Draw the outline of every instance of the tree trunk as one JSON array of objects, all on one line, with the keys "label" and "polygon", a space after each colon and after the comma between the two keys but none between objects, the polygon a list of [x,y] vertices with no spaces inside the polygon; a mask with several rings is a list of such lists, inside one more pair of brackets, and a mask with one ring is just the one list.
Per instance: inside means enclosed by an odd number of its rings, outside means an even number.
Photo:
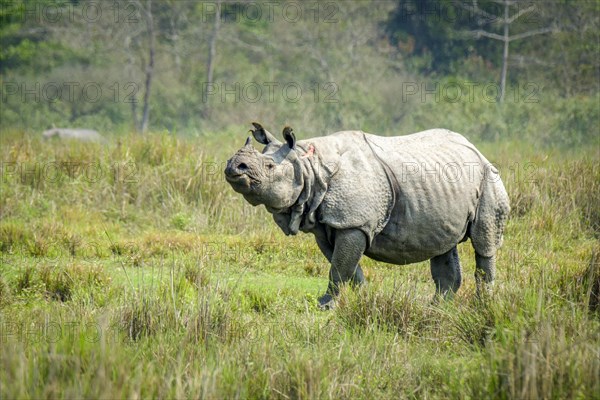
[{"label": "tree trunk", "polygon": [[505,0],[504,19],[504,31],[503,40],[504,44],[503,53],[502,68],[500,84],[499,102],[503,103],[505,95],[508,63],[509,49],[510,36],[509,38],[509,1]]},{"label": "tree trunk", "polygon": [[[131,36],[127,36],[125,39],[125,51],[127,55],[127,64],[126,69],[128,76],[130,82],[134,82],[135,78],[134,77],[133,71],[135,67],[135,63],[133,51],[130,47],[131,40]],[[139,122],[137,111],[137,97],[135,92],[130,100],[133,126],[133,131],[140,132],[141,128]]]},{"label": "tree trunk", "polygon": [[145,90],[143,102],[143,109],[141,127],[141,132],[144,133],[148,130],[149,110],[150,112],[149,101],[153,77],[154,66],[155,43],[152,11],[151,7],[152,5],[152,0],[148,0],[147,3],[146,17],[149,40],[149,59],[146,68]]},{"label": "tree trunk", "polygon": [[208,100],[208,96],[207,89],[213,82],[214,66],[214,62],[216,55],[216,43],[220,27],[221,5],[221,0],[216,1],[216,9],[215,18],[212,35],[210,39],[209,45],[209,49],[207,65],[207,76],[203,94],[204,116],[208,116],[209,111]]},{"label": "tree trunk", "polygon": [[131,109],[133,124],[134,129],[136,132],[140,132],[141,130],[138,119],[137,114],[137,104],[135,100],[135,99],[133,99],[134,101],[131,102]]}]

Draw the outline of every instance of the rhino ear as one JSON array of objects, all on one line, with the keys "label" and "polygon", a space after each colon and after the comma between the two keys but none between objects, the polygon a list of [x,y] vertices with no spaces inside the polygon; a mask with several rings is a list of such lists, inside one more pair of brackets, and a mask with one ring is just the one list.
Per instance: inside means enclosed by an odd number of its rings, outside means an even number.
[{"label": "rhino ear", "polygon": [[267,145],[271,143],[280,143],[272,134],[264,129],[261,124],[255,122],[251,122],[254,127],[256,129],[252,131],[252,133],[255,139],[260,143],[264,145]]},{"label": "rhino ear", "polygon": [[283,129],[283,136],[290,149],[294,149],[295,148],[296,140],[295,136],[291,127],[287,126]]}]

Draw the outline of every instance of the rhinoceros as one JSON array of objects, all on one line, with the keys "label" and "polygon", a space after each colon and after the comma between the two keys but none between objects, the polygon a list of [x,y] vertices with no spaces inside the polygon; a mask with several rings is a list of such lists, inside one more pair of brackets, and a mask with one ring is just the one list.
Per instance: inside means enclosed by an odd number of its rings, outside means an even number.
[{"label": "rhinoceros", "polygon": [[357,131],[345,131],[299,141],[290,127],[284,127],[282,143],[258,123],[253,123],[252,136],[265,147],[260,152],[253,147],[251,138],[226,162],[225,180],[253,206],[263,204],[285,234],[294,235],[301,231],[313,234],[320,249],[331,265],[327,290],[318,300],[321,308],[333,307],[342,282],[359,286],[365,280],[359,262],[363,254],[375,260],[401,265],[430,260],[430,268],[436,290],[434,299],[451,296],[461,285],[461,268],[456,245],[470,238],[475,251],[477,293],[481,295],[490,291],[495,275],[496,251],[502,245],[503,232],[510,209],[508,196],[496,168],[463,135],[444,129],[433,129],[404,136],[384,137]]},{"label": "rhinoceros", "polygon": [[89,129],[77,129],[57,128],[53,128],[47,130],[42,133],[43,139],[49,139],[55,137],[62,139],[72,139],[81,141],[96,142],[104,142],[105,139],[100,135],[97,131]]}]

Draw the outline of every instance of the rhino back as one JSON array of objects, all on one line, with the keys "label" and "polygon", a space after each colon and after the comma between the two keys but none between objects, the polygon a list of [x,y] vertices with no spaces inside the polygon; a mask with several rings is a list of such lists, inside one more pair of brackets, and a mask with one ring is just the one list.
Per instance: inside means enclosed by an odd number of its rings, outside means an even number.
[{"label": "rhino back", "polygon": [[464,239],[469,225],[475,217],[487,168],[491,165],[476,148],[461,135],[447,130],[436,129],[389,140],[385,138],[375,137],[369,138],[381,146],[381,156],[393,170],[397,178],[397,199],[389,222],[381,233],[376,238],[370,251],[372,257],[386,261],[403,264],[425,260],[448,251],[460,241]]},{"label": "rhino back", "polygon": [[89,129],[59,129],[58,134],[60,138],[65,139],[74,139],[82,141],[102,141],[103,138],[97,131]]}]

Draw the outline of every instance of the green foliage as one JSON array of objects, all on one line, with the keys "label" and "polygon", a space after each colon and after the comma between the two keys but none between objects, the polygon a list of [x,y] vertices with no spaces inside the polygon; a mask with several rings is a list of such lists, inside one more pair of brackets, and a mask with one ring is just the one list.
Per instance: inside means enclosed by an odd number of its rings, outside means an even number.
[{"label": "green foliage", "polygon": [[[478,17],[468,5],[450,0],[426,0],[413,2],[400,0],[390,15],[385,26],[385,31],[393,45],[397,47],[399,52],[411,58],[408,62],[417,70],[427,73],[436,72],[444,74],[454,73],[460,70],[462,61],[471,55],[484,54],[487,59],[497,64],[502,49],[493,43],[477,41],[465,33],[478,28]],[[498,4],[486,0],[481,6],[486,9]]]},{"label": "green foliage", "polygon": [[[448,0],[405,1],[399,0],[386,21],[384,31],[397,52],[413,70],[440,76],[464,74],[467,70],[470,81],[484,79],[489,72],[495,71],[497,81],[502,62],[502,41],[483,36],[478,39],[473,32],[481,30],[501,37],[503,33],[504,2],[483,0],[471,2],[459,2]],[[596,94],[599,88],[597,77],[599,70],[597,58],[599,49],[598,30],[600,23],[598,16],[599,4],[593,1],[572,2],[566,1],[524,3],[512,2],[509,8],[509,35],[513,36],[549,29],[545,34],[534,35],[510,42],[509,80],[514,86],[533,82],[554,88],[559,96],[570,96],[577,93]],[[486,60],[474,68],[472,62],[479,59]]]},{"label": "green foliage", "polygon": [[[59,39],[49,37],[50,27],[44,23],[45,19],[55,20],[53,11],[62,9],[65,14],[68,6],[64,3],[53,0],[38,0],[31,2],[20,0],[1,0],[0,5],[0,38],[2,45],[0,49],[0,74],[13,76],[17,74],[28,73],[45,73],[66,63],[72,63],[86,62],[88,59],[76,49]],[[66,19],[66,15],[62,15],[62,19]]]}]

